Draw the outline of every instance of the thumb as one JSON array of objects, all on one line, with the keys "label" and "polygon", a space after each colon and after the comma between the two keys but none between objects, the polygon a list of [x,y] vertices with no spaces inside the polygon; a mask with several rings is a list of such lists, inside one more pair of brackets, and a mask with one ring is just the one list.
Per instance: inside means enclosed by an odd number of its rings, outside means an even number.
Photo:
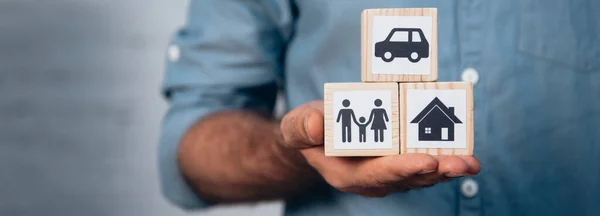
[{"label": "thumb", "polygon": [[284,142],[283,142],[286,147],[297,148],[306,148],[323,144],[324,126],[323,101],[314,101],[303,105],[291,111],[283,117],[280,127]]}]

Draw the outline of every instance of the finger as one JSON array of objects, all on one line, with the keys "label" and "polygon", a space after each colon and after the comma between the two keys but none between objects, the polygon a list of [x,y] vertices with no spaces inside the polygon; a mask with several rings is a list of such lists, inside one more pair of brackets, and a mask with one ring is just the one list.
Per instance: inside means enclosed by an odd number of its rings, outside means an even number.
[{"label": "finger", "polygon": [[343,158],[337,157],[328,157],[323,154],[323,146],[301,149],[300,151],[305,157],[311,166],[318,170],[328,183],[337,188],[343,190],[353,188],[370,188],[383,187],[396,184],[408,177],[420,173],[433,173],[438,166],[438,162],[433,156],[426,154],[410,154],[379,157],[378,158],[362,157]]},{"label": "finger", "polygon": [[359,179],[367,184],[393,184],[419,173],[434,173],[438,166],[438,161],[433,156],[426,154],[404,154],[402,155],[398,155],[375,158],[360,164],[354,173],[354,178]]},{"label": "finger", "polygon": [[316,145],[320,145],[323,143],[324,129],[323,101],[314,101],[297,108],[286,114],[282,120],[280,128],[284,141],[285,146],[295,148],[307,148]]},{"label": "finger", "polygon": [[465,161],[468,166],[467,175],[474,175],[478,174],[481,170],[481,167],[480,162],[476,157],[472,156],[458,156]]},{"label": "finger", "polygon": [[[417,184],[424,184],[432,182],[447,182],[452,180],[456,177],[449,177],[445,175],[449,173],[443,171],[448,169],[443,169],[437,172],[422,175],[418,175],[414,177]],[[476,157],[472,156],[457,156],[465,161],[468,167],[467,171],[466,171],[465,175],[475,175],[479,173],[481,169],[479,161]],[[440,160],[447,158],[449,156],[436,156]],[[448,160],[443,160],[445,161],[440,163],[444,163]],[[452,176],[452,174],[449,175]]]},{"label": "finger", "polygon": [[436,157],[439,161],[438,172],[440,175],[444,175],[448,177],[460,177],[466,175],[469,168],[468,164],[461,158],[456,156],[436,156]]},{"label": "finger", "polygon": [[410,177],[405,180],[406,183],[410,185],[415,185],[421,187],[423,187],[436,184],[440,182],[444,177],[445,179],[445,175],[441,175],[437,172],[432,172],[434,173],[430,173],[421,175],[417,175]]}]

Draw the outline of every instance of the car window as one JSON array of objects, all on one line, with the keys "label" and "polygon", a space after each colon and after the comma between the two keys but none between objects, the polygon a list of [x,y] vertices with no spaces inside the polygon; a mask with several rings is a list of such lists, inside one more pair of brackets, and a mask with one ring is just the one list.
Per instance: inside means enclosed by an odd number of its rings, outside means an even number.
[{"label": "car window", "polygon": [[390,41],[395,42],[408,42],[408,32],[406,31],[396,31],[390,39]]},{"label": "car window", "polygon": [[420,35],[418,31],[413,31],[412,34],[412,42],[421,42],[421,39]]}]

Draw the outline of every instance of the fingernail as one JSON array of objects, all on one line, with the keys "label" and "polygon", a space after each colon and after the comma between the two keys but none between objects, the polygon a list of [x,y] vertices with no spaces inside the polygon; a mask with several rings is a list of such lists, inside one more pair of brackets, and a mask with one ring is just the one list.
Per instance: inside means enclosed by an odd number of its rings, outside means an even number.
[{"label": "fingernail", "polygon": [[424,170],[418,173],[419,174],[426,174],[434,172],[436,170]]},{"label": "fingernail", "polygon": [[446,176],[449,177],[454,178],[458,177],[462,177],[464,175],[462,174],[457,174],[451,173],[447,173]]}]

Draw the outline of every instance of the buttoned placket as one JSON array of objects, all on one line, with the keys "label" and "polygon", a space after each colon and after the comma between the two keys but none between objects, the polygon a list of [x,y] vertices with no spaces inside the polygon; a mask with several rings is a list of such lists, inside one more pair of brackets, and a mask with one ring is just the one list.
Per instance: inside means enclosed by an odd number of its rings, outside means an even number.
[{"label": "buttoned placket", "polygon": [[[461,80],[473,83],[474,87],[474,91],[477,91],[477,85],[481,85],[479,82],[483,74],[481,64],[481,43],[483,43],[485,10],[484,9],[485,1],[475,0],[458,0],[456,13],[457,19],[457,31],[459,43],[460,66],[459,71]],[[481,188],[480,178],[474,177],[465,177],[456,182],[456,187],[458,202],[457,201],[458,215],[465,216],[471,216],[482,215]],[[475,97],[474,106],[477,107],[477,98]]]}]

